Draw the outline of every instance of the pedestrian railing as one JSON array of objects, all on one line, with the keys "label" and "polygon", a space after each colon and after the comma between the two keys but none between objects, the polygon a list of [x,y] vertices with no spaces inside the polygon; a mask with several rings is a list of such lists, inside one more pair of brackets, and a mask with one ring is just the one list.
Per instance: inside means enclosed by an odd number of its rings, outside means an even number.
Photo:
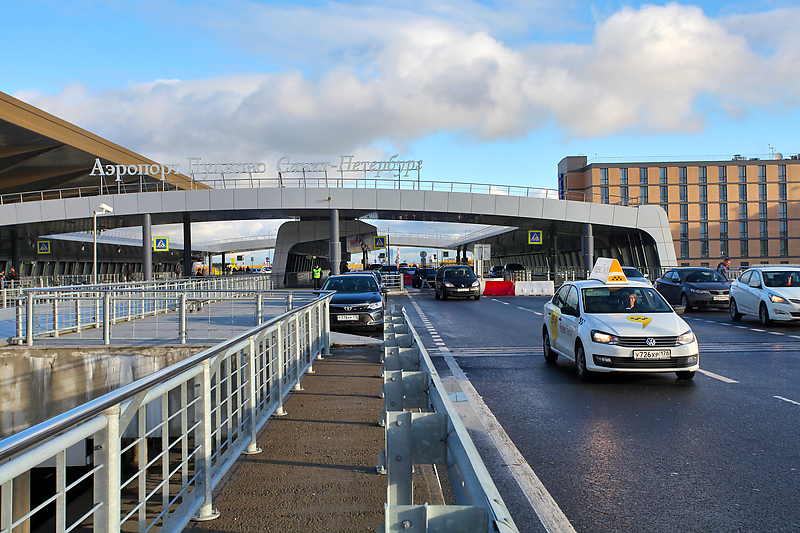
[{"label": "pedestrian railing", "polygon": [[[212,491],[240,454],[259,453],[255,436],[271,415],[284,415],[284,399],[293,390],[299,390],[303,374],[313,372],[313,361],[330,352],[329,303],[331,293],[325,293],[242,334],[87,403],[0,441],[0,533],[7,533],[50,520],[55,533],[65,533],[77,528],[92,528],[96,533],[127,531],[180,532],[191,519],[206,520],[218,516],[212,505]],[[30,471],[38,466],[54,467],[54,483],[32,488]],[[77,447],[85,457],[85,468],[68,470],[69,458]],[[84,508],[68,503],[77,500],[90,502]]]},{"label": "pedestrian railing", "polygon": [[391,291],[404,291],[404,280],[403,273],[382,273],[383,283],[386,288]]},{"label": "pedestrian railing", "polygon": [[[385,318],[382,395],[386,403],[380,422],[385,428],[386,447],[378,459],[378,471],[387,475],[387,503],[385,509],[385,522],[379,531],[389,532],[402,530],[470,533],[519,532],[515,524],[451,401],[425,348],[403,309],[395,306]],[[413,469],[415,465],[430,464],[446,466],[458,505],[413,505]]]}]

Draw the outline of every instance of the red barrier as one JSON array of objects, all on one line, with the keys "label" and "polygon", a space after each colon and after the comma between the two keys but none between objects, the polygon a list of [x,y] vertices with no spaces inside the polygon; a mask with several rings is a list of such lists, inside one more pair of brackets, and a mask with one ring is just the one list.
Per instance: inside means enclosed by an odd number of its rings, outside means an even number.
[{"label": "red barrier", "polygon": [[515,296],[514,285],[513,281],[486,281],[483,293],[484,295],[501,296]]},{"label": "red barrier", "polygon": [[413,282],[413,274],[403,273],[403,283],[405,287],[408,287],[412,286]]}]

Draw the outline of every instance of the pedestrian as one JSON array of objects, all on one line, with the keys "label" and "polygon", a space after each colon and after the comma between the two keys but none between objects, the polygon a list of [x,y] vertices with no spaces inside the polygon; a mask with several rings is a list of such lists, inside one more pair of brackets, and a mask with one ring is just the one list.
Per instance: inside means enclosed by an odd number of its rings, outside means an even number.
[{"label": "pedestrian", "polygon": [[0,270],[0,289],[5,289],[6,278],[5,277],[5,270]]},{"label": "pedestrian", "polygon": [[716,269],[718,273],[724,277],[727,281],[729,279],[728,268],[731,262],[730,258],[725,257],[719,264]]},{"label": "pedestrian", "polygon": [[321,281],[322,271],[321,267],[317,264],[312,269],[312,276],[314,284],[314,289],[321,289]]}]

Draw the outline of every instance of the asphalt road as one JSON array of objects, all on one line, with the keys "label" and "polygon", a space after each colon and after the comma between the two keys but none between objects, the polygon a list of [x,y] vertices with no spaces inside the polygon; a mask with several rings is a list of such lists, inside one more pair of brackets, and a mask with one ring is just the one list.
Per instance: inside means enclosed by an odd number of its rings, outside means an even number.
[{"label": "asphalt road", "polygon": [[[392,298],[404,306],[444,378],[450,371],[438,349],[447,349],[577,532],[609,532],[800,531],[800,447],[800,325],[773,325],[765,328],[752,318],[733,323],[725,311],[692,311],[684,314],[700,343],[700,371],[692,381],[677,380],[674,374],[631,375],[603,374],[586,384],[577,380],[574,364],[561,357],[555,366],[544,363],[541,350],[541,311],[546,297],[484,297],[480,300],[434,300],[432,291],[412,291],[408,298]],[[476,443],[521,531],[543,531],[525,496],[491,446],[491,440],[478,438]]]}]

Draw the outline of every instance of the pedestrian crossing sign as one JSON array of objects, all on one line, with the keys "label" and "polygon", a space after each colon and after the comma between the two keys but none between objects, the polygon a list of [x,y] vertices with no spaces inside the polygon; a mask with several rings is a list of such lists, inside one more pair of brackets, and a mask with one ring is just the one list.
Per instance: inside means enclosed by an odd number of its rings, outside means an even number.
[{"label": "pedestrian crossing sign", "polygon": [[373,249],[379,249],[386,248],[386,240],[387,240],[386,236],[374,236],[374,242]]},{"label": "pedestrian crossing sign", "polygon": [[542,245],[542,230],[528,230],[528,244],[535,245]]},{"label": "pedestrian crossing sign", "polygon": [[49,254],[50,252],[50,241],[37,241],[37,250],[38,254]]},{"label": "pedestrian crossing sign", "polygon": [[153,251],[160,252],[169,251],[169,237],[155,237],[153,244]]}]

